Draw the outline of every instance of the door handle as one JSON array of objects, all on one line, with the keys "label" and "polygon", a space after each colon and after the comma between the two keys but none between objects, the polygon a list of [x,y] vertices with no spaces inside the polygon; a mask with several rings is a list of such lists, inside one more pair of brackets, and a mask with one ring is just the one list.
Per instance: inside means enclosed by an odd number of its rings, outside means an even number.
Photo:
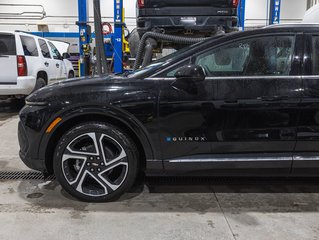
[{"label": "door handle", "polygon": [[50,63],[46,62],[43,64],[47,67],[50,65],[48,64]]},{"label": "door handle", "polygon": [[56,66],[58,69],[60,65],[57,63]]},{"label": "door handle", "polygon": [[238,103],[238,100],[236,99],[227,99],[223,101],[228,104],[233,104]]},{"label": "door handle", "polygon": [[286,100],[288,99],[288,96],[265,96],[257,98],[258,100],[265,101],[271,101],[269,102],[273,101],[277,101]]}]

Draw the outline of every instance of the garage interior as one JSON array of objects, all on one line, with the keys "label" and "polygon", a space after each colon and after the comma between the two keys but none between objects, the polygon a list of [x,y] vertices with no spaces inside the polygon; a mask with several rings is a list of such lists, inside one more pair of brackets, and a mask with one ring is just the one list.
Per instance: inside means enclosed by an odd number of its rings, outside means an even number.
[{"label": "garage interior", "polygon": [[[44,175],[40,172],[30,170],[19,158],[19,145],[17,132],[19,120],[19,112],[24,106],[24,96],[0,97],[0,226],[0,239],[69,239],[150,239],[167,240],[206,239],[263,240],[276,239],[280,240],[319,239],[319,179],[315,177],[307,178],[274,178],[198,177],[146,177],[144,182],[137,184],[117,201],[104,203],[88,203],[77,200],[64,191],[53,175]],[[128,37],[136,27],[137,2],[130,0],[51,0],[0,0],[0,32],[18,32],[27,33],[53,41],[60,41],[68,44],[68,56],[73,68],[73,77],[85,77],[97,74],[123,73],[135,67],[134,62],[138,56],[133,56],[130,49]],[[305,17],[309,11],[319,7],[319,0],[238,0],[236,31],[247,31],[261,28],[274,24],[289,24],[305,22]],[[149,57],[145,49],[144,60],[149,58],[150,62],[139,63],[146,67],[151,61],[175,51],[170,48],[156,49],[152,48]],[[98,20],[102,23],[102,34],[94,31]],[[0,64],[0,72],[6,72],[5,66]],[[100,5],[100,13],[96,8],[96,4]],[[164,46],[159,43],[155,48]]]}]

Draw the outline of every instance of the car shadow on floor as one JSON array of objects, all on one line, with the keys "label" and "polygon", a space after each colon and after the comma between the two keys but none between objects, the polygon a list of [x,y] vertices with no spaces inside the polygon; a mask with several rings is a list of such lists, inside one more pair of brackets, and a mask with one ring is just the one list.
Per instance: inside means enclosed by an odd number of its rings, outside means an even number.
[{"label": "car shadow on floor", "polygon": [[18,114],[21,109],[23,108],[24,104],[24,99],[7,99],[5,100],[0,100],[0,121],[5,121],[5,120],[14,116]]},{"label": "car shadow on floor", "polygon": [[219,181],[208,181],[192,183],[188,182],[177,182],[173,183],[153,181],[147,179],[145,184],[136,186],[131,192],[124,195],[116,201],[107,203],[89,203],[78,201],[65,192],[56,181],[43,182],[35,181],[21,181],[18,187],[19,197],[27,201],[31,211],[49,211],[53,209],[64,209],[82,213],[90,211],[113,212],[195,212],[199,214],[204,214],[210,212],[229,212],[233,213],[254,211],[255,212],[317,212],[319,208],[319,190],[318,179],[284,179],[268,180],[254,179]]}]

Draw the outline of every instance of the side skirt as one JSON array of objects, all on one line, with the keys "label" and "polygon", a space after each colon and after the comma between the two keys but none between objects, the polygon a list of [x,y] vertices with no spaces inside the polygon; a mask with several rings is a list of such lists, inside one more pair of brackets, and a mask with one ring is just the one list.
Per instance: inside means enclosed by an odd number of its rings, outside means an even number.
[{"label": "side skirt", "polygon": [[250,153],[245,154],[222,154],[200,155],[195,155],[172,159],[164,160],[164,171],[166,175],[177,175],[200,176],[256,176],[254,177],[263,176],[289,176],[291,171],[292,161],[293,160],[292,153],[266,153],[262,154]]}]

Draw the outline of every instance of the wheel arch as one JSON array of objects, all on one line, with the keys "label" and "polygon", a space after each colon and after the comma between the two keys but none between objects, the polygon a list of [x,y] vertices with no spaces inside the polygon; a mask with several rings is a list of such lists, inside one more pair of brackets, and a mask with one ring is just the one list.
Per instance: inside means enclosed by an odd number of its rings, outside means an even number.
[{"label": "wheel arch", "polygon": [[[140,155],[141,167],[142,172],[146,169],[146,165],[147,159],[153,159],[153,149],[145,131],[142,129],[140,124],[133,121],[127,117],[113,116],[104,112],[92,111],[87,110],[80,114],[74,114],[65,118],[65,120],[60,122],[50,137],[46,141],[45,146],[45,151],[41,154],[45,160],[45,165],[48,173],[53,173],[53,156],[56,144],[59,139],[65,132],[73,127],[78,124],[91,121],[98,121],[108,123],[118,127],[127,133],[133,140],[137,145],[138,150]],[[61,119],[64,119],[63,115]]]},{"label": "wheel arch", "polygon": [[42,70],[38,72],[37,75],[36,79],[40,78],[39,77],[43,78],[46,82],[47,85],[48,83],[48,76],[46,72]]},{"label": "wheel arch", "polygon": [[71,68],[68,72],[68,78],[71,72],[72,73],[74,78],[75,76],[75,71],[72,69]]}]

